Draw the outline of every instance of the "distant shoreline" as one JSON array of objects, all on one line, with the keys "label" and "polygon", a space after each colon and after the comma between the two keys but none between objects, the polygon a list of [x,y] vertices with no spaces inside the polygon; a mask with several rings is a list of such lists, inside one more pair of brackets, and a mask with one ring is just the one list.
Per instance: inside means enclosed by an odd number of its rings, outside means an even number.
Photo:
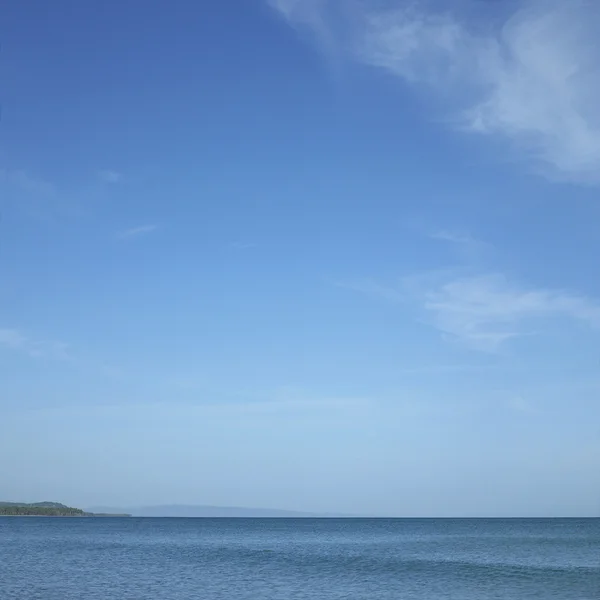
[{"label": "distant shoreline", "polygon": [[128,517],[132,515],[124,511],[117,511],[113,512],[107,511],[87,511],[55,502],[45,502],[30,503],[18,502],[0,502],[0,516],[17,517],[77,517],[81,518],[106,517]]},{"label": "distant shoreline", "polygon": [[233,521],[237,520],[244,521],[595,521],[600,520],[600,516],[575,517],[571,516],[565,517],[371,517],[346,517],[326,517],[322,516],[310,517],[252,516],[182,516],[178,517],[166,515],[160,516],[138,515],[98,515],[94,514],[86,515],[6,515],[0,514],[0,519],[27,519],[31,518],[40,519],[176,519],[187,520],[192,519],[210,521]]},{"label": "distant shoreline", "polygon": [[73,515],[60,515],[38,514],[0,514],[0,518],[52,518],[50,519],[61,518],[77,519],[88,518],[132,518],[132,515],[128,514],[95,514]]},{"label": "distant shoreline", "polygon": [[10,515],[6,515],[0,514],[0,518],[45,518],[54,519],[67,518],[72,519],[95,518],[131,518],[133,515],[51,515],[39,514],[17,515],[16,514]]}]

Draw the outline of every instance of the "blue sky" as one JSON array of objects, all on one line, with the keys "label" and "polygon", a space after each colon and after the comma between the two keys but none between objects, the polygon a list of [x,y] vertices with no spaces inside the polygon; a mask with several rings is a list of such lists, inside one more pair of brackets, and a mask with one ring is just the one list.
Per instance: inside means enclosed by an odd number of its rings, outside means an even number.
[{"label": "blue sky", "polygon": [[7,0],[1,10],[2,122],[0,128],[0,453],[1,496],[16,500],[54,499],[82,506],[184,503],[258,506],[382,515],[598,515],[600,504],[600,286],[596,273],[600,246],[600,3],[580,1],[460,2],[294,0],[52,2]]}]

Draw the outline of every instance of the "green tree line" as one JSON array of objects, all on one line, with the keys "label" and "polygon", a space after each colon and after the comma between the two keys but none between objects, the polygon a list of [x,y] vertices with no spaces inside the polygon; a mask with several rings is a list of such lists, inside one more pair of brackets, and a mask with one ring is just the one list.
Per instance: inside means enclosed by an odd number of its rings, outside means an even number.
[{"label": "green tree line", "polygon": [[84,516],[87,514],[83,510],[62,505],[56,506],[43,506],[28,504],[4,504],[0,506],[0,516]]}]

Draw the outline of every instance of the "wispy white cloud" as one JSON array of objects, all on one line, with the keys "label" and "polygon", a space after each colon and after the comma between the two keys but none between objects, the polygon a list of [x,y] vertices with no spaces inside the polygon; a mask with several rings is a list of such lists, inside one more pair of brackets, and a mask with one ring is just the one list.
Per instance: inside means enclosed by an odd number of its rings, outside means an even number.
[{"label": "wispy white cloud", "polygon": [[13,170],[0,167],[0,195],[5,195],[14,202],[17,207],[32,217],[46,221],[53,221],[63,218],[79,218],[89,213],[90,208],[97,200],[104,186],[97,180],[92,181],[92,185],[86,185],[80,188],[56,184],[26,170],[22,169]]},{"label": "wispy white cloud", "polygon": [[482,243],[468,234],[451,230],[439,230],[429,234],[429,238],[458,245],[479,245]]},{"label": "wispy white cloud", "polygon": [[[310,395],[302,396],[298,394],[291,396],[277,393],[263,400],[253,399],[238,399],[234,401],[184,402],[179,401],[176,396],[164,401],[119,403],[105,403],[83,407],[69,407],[69,411],[78,410],[84,414],[91,412],[112,413],[131,412],[141,410],[145,413],[164,414],[167,419],[184,417],[188,419],[218,419],[237,420],[248,423],[256,420],[264,425],[264,418],[304,420],[322,424],[328,418],[335,422],[341,419],[368,415],[372,410],[374,401],[370,398],[358,397],[334,397],[318,395]],[[45,408],[42,412],[53,412],[57,410],[63,410],[65,406],[57,406],[49,409]]]},{"label": "wispy white cloud", "polygon": [[67,344],[56,341],[38,340],[28,336],[16,329],[0,329],[0,346],[14,350],[25,354],[33,358],[48,358],[62,360],[70,360]]},{"label": "wispy white cloud", "polygon": [[600,327],[600,305],[590,298],[560,290],[537,289],[517,285],[508,281],[506,277],[494,274],[460,278],[448,281],[436,288],[425,290],[422,296],[422,305],[434,326],[446,334],[474,348],[486,351],[494,351],[507,340],[531,333],[532,320],[543,318],[565,318],[579,320],[593,327]]},{"label": "wispy white cloud", "polygon": [[120,182],[123,180],[123,176],[120,172],[113,170],[101,170],[98,174],[99,178],[106,183],[115,184]]},{"label": "wispy white cloud", "polygon": [[24,170],[18,170],[0,169],[0,182],[15,187],[22,191],[32,194],[47,196],[52,196],[55,192],[55,186],[51,183],[41,178],[35,176]]},{"label": "wispy white cloud", "polygon": [[[292,24],[327,32],[346,53],[361,62],[384,69],[408,83],[425,85],[447,103],[454,125],[463,130],[504,138],[515,144],[534,166],[550,177],[581,183],[600,183],[600,65],[600,2],[593,0],[525,0],[513,3],[486,5],[470,0],[450,4],[423,0],[408,2],[401,0],[350,2],[346,0],[271,0],[271,4]],[[351,11],[333,11],[332,6],[353,6]],[[334,21],[343,17],[349,15],[344,22]]]},{"label": "wispy white cloud", "polygon": [[335,23],[338,19],[337,13],[348,3],[340,2],[333,2],[329,0],[266,0],[269,5],[283,16],[291,25],[308,29],[313,35],[317,43],[327,54],[328,59],[334,58],[339,52],[335,31]]},{"label": "wispy white cloud", "polygon": [[591,327],[600,329],[600,304],[593,299],[565,291],[522,286],[510,281],[503,275],[493,274],[462,276],[443,276],[443,272],[407,278],[397,285],[382,285],[369,281],[356,282],[342,285],[349,289],[390,301],[401,301],[407,305],[415,307],[427,323],[439,330],[446,339],[459,342],[473,349],[489,352],[495,351],[509,340],[534,333],[533,327],[537,319],[566,319],[577,320]]},{"label": "wispy white cloud", "polygon": [[406,300],[406,292],[400,287],[396,287],[393,285],[382,284],[370,279],[356,279],[354,280],[339,281],[333,282],[336,286],[364,294],[370,296],[392,301],[401,301]]},{"label": "wispy white cloud", "polygon": [[148,224],[127,229],[119,232],[116,236],[120,239],[128,239],[151,233],[157,230],[158,226]]},{"label": "wispy white cloud", "polygon": [[539,413],[538,409],[531,401],[527,400],[521,395],[514,395],[509,398],[508,404],[511,409],[516,412],[527,415],[534,415]]},{"label": "wispy white cloud", "polygon": [[251,242],[237,241],[230,244],[229,247],[234,250],[245,250],[255,248],[258,244]]},{"label": "wispy white cloud", "polygon": [[314,20],[319,18],[326,0],[267,0],[268,4],[280,12],[285,18],[295,22],[306,22],[312,25]]}]

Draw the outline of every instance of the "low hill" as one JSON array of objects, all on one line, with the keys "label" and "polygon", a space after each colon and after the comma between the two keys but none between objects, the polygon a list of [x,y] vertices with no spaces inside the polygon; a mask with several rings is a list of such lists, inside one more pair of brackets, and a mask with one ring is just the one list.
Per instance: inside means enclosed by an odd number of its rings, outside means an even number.
[{"label": "low hill", "polygon": [[25,506],[37,508],[45,508],[66,509],[71,508],[61,503],[44,501],[46,502],[27,503],[17,502],[0,502],[0,507],[10,507]]},{"label": "low hill", "polygon": [[23,503],[17,502],[0,502],[0,516],[47,516],[82,517],[105,516],[130,516],[126,514],[115,515],[90,513],[78,508],[70,507],[61,503],[53,502]]}]

